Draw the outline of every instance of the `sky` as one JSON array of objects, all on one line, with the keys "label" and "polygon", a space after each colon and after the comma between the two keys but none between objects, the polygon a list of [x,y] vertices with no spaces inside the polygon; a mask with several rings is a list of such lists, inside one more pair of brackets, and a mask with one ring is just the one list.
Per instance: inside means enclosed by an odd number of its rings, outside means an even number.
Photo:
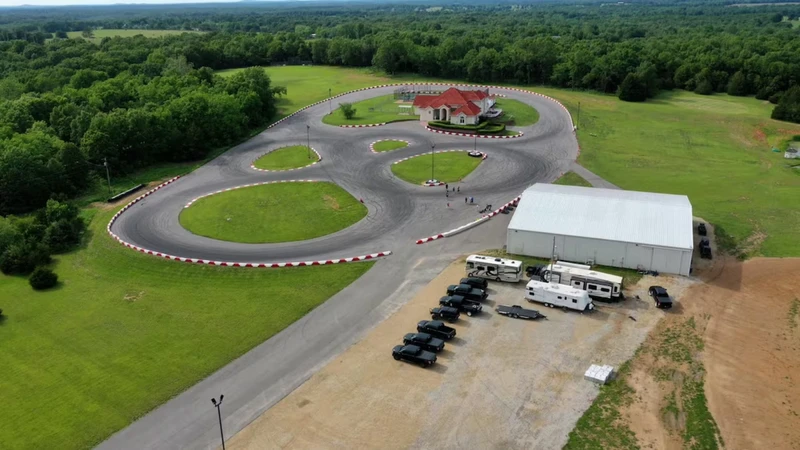
[{"label": "sky", "polygon": [[27,5],[34,6],[54,6],[77,5],[97,5],[120,4],[167,4],[190,3],[213,3],[234,2],[240,0],[0,0],[0,7]]}]

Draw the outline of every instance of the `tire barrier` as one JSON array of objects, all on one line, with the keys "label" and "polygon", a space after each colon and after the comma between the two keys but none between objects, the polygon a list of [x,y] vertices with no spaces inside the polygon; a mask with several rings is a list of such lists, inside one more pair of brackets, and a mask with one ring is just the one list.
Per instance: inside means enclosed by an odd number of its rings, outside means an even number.
[{"label": "tire barrier", "polygon": [[[262,169],[255,167],[255,161],[250,165],[251,169],[262,172],[284,172],[303,169],[317,164],[322,161],[322,157],[317,150],[312,147],[308,147],[317,155],[317,160],[305,166],[300,167],[296,168],[287,169],[275,170]],[[281,148],[277,148],[263,154],[255,159],[257,160],[266,155],[280,149]]]}]

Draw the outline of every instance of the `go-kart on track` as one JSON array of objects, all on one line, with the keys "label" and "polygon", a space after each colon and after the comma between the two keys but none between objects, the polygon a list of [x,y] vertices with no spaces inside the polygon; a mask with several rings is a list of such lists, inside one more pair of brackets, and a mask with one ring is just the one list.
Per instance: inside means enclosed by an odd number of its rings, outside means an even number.
[{"label": "go-kart on track", "polygon": [[[458,234],[418,246],[416,241],[464,226],[483,216],[477,211],[488,203],[497,208],[514,199],[531,183],[552,181],[569,169],[579,152],[570,115],[558,101],[527,91],[490,87],[490,93],[499,93],[537,108],[541,119],[533,126],[516,128],[525,134],[515,139],[477,139],[477,149],[489,156],[459,184],[462,192],[445,197],[444,187],[414,186],[393,176],[390,165],[395,161],[435,150],[472,150],[474,138],[432,133],[419,122],[399,122],[377,127],[348,128],[325,125],[320,120],[341,101],[354,102],[394,92],[395,84],[348,93],[304,109],[189,174],[148,195],[126,209],[109,225],[109,232],[128,245],[176,257],[215,262],[260,264],[269,263],[327,261],[391,251],[392,256],[384,259],[360,279],[269,340],[108,439],[99,448],[215,448],[220,441],[209,398],[225,394],[224,427],[228,438],[302,383],[319,368],[358,339],[370,327],[399,307],[459,254],[504,245],[506,220],[503,215]],[[339,232],[307,241],[273,244],[243,244],[216,240],[192,234],[179,224],[179,213],[193,200],[211,193],[250,184],[289,180],[332,181],[366,204],[369,213],[361,221]],[[295,170],[272,172],[255,171],[250,164],[268,151],[291,145],[306,144],[308,124],[310,128],[310,145],[321,156],[319,163]],[[369,144],[382,139],[406,140],[410,146],[393,151],[372,153]],[[464,205],[464,196],[474,197],[475,205]]]}]

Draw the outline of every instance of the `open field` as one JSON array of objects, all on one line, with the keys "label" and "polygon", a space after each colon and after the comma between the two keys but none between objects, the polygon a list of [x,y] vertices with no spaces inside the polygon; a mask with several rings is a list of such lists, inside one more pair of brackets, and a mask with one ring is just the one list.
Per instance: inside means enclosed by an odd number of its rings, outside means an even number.
[{"label": "open field", "polygon": [[[173,35],[179,35],[185,33],[201,33],[197,31],[183,30],[158,30],[136,29],[101,29],[93,31],[93,37],[86,40],[98,43],[105,37],[133,37],[139,35],[149,38],[155,38]],[[67,32],[68,39],[83,38],[81,31]]]},{"label": "open field", "polygon": [[495,122],[516,126],[529,126],[535,124],[539,119],[539,114],[536,109],[526,104],[516,100],[499,98],[495,104],[495,108],[504,110],[504,114],[500,118],[491,120]]},{"label": "open field", "polygon": [[434,160],[433,179],[443,182],[452,183],[460,181],[472,172],[481,162],[481,158],[470,157],[466,152],[449,152],[445,153],[436,153],[432,159],[430,155],[416,157],[391,166],[392,173],[400,179],[413,184],[421,184],[431,179],[431,160]]},{"label": "open field", "polygon": [[[414,331],[417,322],[430,317],[427,310],[437,304],[447,285],[464,276],[463,259],[446,269],[407,304],[285,398],[228,441],[230,449],[351,448],[543,448],[560,448],[583,410],[588,407],[599,388],[582,377],[589,364],[600,362],[617,365],[629,358],[663,313],[647,303],[633,300],[606,306],[591,314],[568,313],[531,306],[547,314],[549,319],[535,322],[506,318],[493,312],[496,305],[523,303],[524,284],[492,283],[482,314],[456,321],[457,337],[447,343],[434,367],[424,369],[391,359],[391,348],[401,342],[403,334]],[[637,322],[627,318],[635,314]],[[630,293],[641,293],[638,287]]]},{"label": "open field", "polygon": [[357,222],[366,216],[367,208],[343,189],[333,183],[323,182],[304,183],[303,182],[270,184],[233,190],[203,198],[181,212],[179,221],[183,227],[195,234],[225,241],[248,243],[273,243],[306,240],[330,234],[343,229]]},{"label": "open field", "polygon": [[552,184],[565,185],[579,186],[586,187],[592,187],[592,185],[587,181],[579,175],[574,172],[569,171],[565,174],[555,181]]},{"label": "open field", "polygon": [[800,125],[768,119],[773,105],[758,100],[724,95],[703,96],[681,91],[667,92],[645,103],[626,103],[606,95],[543,88],[535,90],[562,100],[576,118],[577,102],[581,102],[581,115],[578,134],[581,145],[580,163],[593,172],[624,189],[689,195],[695,214],[720,227],[739,244],[735,252],[749,255],[782,256],[800,255],[800,228],[794,225],[800,222],[800,176],[787,168],[782,154],[772,152],[771,148],[800,132]]},{"label": "open field", "polygon": [[285,170],[304,167],[319,160],[318,155],[305,145],[297,145],[273,150],[257,159],[253,164],[257,168],[267,170]]},{"label": "open field", "polygon": [[[406,110],[400,108],[401,104],[396,102],[393,95],[385,95],[361,101],[353,104],[353,107],[357,110],[355,116],[351,119],[347,120],[339,109],[334,109],[333,113],[326,115],[323,119],[323,123],[331,125],[357,125],[383,123],[389,123],[398,121],[419,120],[419,115],[413,115],[413,107]],[[338,108],[339,103],[334,100],[334,108]],[[410,103],[402,103],[403,105],[410,106]]]},{"label": "open field", "polygon": [[394,150],[407,147],[409,144],[403,141],[393,140],[386,140],[375,143],[372,148],[377,152],[382,152]]},{"label": "open field", "polygon": [[365,273],[373,263],[362,263],[319,267],[255,270],[183,264],[139,254],[114,242],[104,229],[114,210],[97,210],[90,228],[91,236],[86,247],[56,258],[55,269],[61,282],[57,288],[43,292],[32,291],[25,278],[0,276],[0,304],[6,317],[0,322],[0,387],[5,408],[0,409],[0,441],[5,449],[77,449],[93,447],[106,437],[176,395],[287,326]]}]

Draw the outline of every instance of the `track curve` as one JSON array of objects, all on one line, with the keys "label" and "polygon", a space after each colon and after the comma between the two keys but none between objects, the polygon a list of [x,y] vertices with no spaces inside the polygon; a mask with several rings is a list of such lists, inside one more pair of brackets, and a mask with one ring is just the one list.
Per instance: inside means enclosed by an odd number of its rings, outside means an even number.
[{"label": "track curve", "polygon": [[[420,236],[435,235],[479,219],[478,204],[503,204],[516,197],[529,185],[538,181],[551,181],[566,170],[579,152],[571,118],[565,107],[554,99],[528,91],[492,86],[454,85],[484,88],[530,105],[539,110],[540,120],[532,126],[516,128],[525,134],[515,139],[480,139],[475,145],[472,138],[432,133],[419,122],[398,122],[379,127],[343,128],[322,124],[322,117],[330,111],[326,99],[283,119],[252,139],[232,149],[181,179],[152,192],[120,211],[109,224],[108,231],[126,245],[149,252],[171,255],[177,258],[257,264],[267,261],[302,261],[339,259],[347,256],[362,255],[414,245]],[[275,244],[243,244],[216,240],[192,234],[179,224],[178,215],[192,200],[214,192],[249,184],[293,180],[333,181],[354,196],[364,200],[369,212],[361,221],[339,232],[307,241]],[[433,143],[436,151],[477,149],[490,156],[460,184],[461,192],[445,198],[444,189],[413,186],[393,176],[390,169],[393,161],[430,152]],[[277,148],[306,142],[306,125],[311,126],[310,143],[321,159],[317,164],[285,172],[267,172],[255,170],[250,165],[258,157]],[[336,96],[339,101],[355,102],[390,93],[402,84],[368,88]],[[381,153],[370,152],[371,144],[380,139],[408,140],[409,147]],[[471,207],[463,204],[464,195],[474,197],[476,204]]]}]

